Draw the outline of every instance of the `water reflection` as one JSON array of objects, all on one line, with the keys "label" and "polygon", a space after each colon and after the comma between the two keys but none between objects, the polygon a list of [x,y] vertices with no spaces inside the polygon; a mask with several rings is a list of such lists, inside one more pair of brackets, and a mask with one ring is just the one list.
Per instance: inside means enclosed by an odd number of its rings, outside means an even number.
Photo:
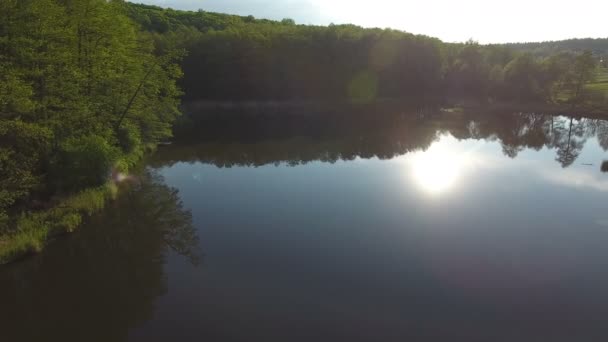
[{"label": "water reflection", "polygon": [[[317,113],[310,115],[274,115],[270,120],[266,116],[223,113],[209,116],[198,113],[194,115],[195,120],[190,127],[195,138],[188,140],[188,131],[179,133],[181,138],[188,141],[161,149],[153,158],[152,164],[157,167],[170,166],[177,162],[201,162],[221,167],[279,165],[297,166],[316,161],[331,163],[361,159],[391,160],[406,156],[408,166],[404,171],[420,191],[434,197],[440,197],[459,187],[482,167],[509,166],[496,157],[495,150],[480,156],[476,151],[484,144],[497,143],[504,157],[515,159],[524,151],[543,151],[538,156],[552,154],[555,161],[565,170],[574,166],[590,139],[604,151],[608,150],[608,121],[590,118],[557,116],[533,113],[497,114],[451,112],[432,108],[410,113],[389,111],[376,113],[335,114]],[[585,170],[562,172],[547,168],[548,163],[532,161],[516,165],[522,169],[528,165],[546,180],[566,186],[605,189],[604,180]],[[579,164],[598,165],[599,159],[586,159]],[[269,121],[273,123],[271,128],[266,127]],[[458,144],[467,140],[470,144]]]},{"label": "water reflection", "polygon": [[197,232],[193,229],[191,213],[184,209],[176,190],[165,186],[159,176],[148,174],[142,183],[129,190],[101,214],[95,216],[84,228],[68,238],[59,240],[51,245],[42,255],[3,268],[0,273],[0,341],[126,341],[130,330],[153,317],[156,299],[167,292],[167,281],[163,267],[168,252],[172,251],[182,255],[195,264],[200,261]]},{"label": "water reflection", "polygon": [[[152,179],[126,195],[79,233],[50,247],[43,255],[0,271],[0,322],[12,322],[0,330],[0,338],[10,341],[30,340],[121,341],[442,341],[447,340],[590,341],[606,335],[604,318],[608,312],[608,276],[606,272],[608,225],[605,203],[608,179],[604,173],[608,136],[606,120],[521,113],[494,115],[426,110],[412,113],[339,114],[323,117],[288,115],[271,118],[258,115],[229,115],[191,122],[192,136],[181,134],[175,145],[162,147],[149,163],[165,179]],[[205,267],[191,267],[199,261],[198,236],[205,242]],[[172,250],[185,257],[167,257]],[[36,321],[35,330],[25,325]]]},{"label": "water reflection", "polygon": [[455,139],[450,136],[443,136],[427,150],[423,152],[414,152],[411,157],[407,158],[412,170],[410,172],[416,184],[424,191],[432,195],[439,195],[448,191],[457,186],[459,181],[464,177],[466,172],[472,167],[475,162],[475,156],[472,150],[466,151],[456,150]]},{"label": "water reflection", "polygon": [[[499,143],[505,156],[515,158],[526,149],[539,151],[544,148],[553,151],[556,160],[562,167],[567,168],[576,162],[589,139],[595,138],[604,151],[608,150],[608,120],[567,117],[533,113],[497,114],[444,112],[440,110],[427,111],[418,114],[334,115],[328,117],[303,117],[299,115],[274,118],[272,128],[265,127],[268,118],[255,116],[238,120],[234,120],[234,115],[214,116],[210,120],[190,125],[195,138],[161,150],[153,160],[155,166],[165,166],[184,160],[208,163],[221,167],[244,166],[258,166],[284,163],[292,166],[305,164],[313,161],[334,162],[341,160],[367,159],[371,158],[390,159],[408,153],[428,150],[443,135],[450,135],[459,140],[473,139]],[[467,161],[449,151],[440,151],[439,145],[420,158],[419,175],[420,183],[432,183],[433,190],[427,185],[428,189],[433,192],[449,187],[457,179],[458,169]],[[189,132],[181,132],[181,138],[187,137]],[[247,134],[242,132],[246,126]]]},{"label": "water reflection", "polygon": [[[185,203],[193,207],[194,215],[203,225],[209,271],[196,276],[193,285],[182,284],[166,301],[187,304],[187,314],[170,306],[164,317],[154,320],[142,336],[173,336],[181,340],[195,340],[202,336],[212,340],[250,341],[397,341],[492,340],[551,341],[591,340],[605,331],[604,317],[608,309],[608,277],[605,271],[608,237],[605,203],[608,180],[596,167],[607,155],[602,145],[606,124],[602,120],[521,113],[500,115],[433,111],[419,113],[360,117],[356,115],[331,116],[328,120],[288,115],[273,121],[272,128],[245,116],[246,129],[226,118],[201,129],[198,143],[176,144],[160,150],[153,161],[172,186],[180,187]],[[196,324],[162,325],[175,317],[195,320]],[[190,279],[175,272],[178,279]]]}]

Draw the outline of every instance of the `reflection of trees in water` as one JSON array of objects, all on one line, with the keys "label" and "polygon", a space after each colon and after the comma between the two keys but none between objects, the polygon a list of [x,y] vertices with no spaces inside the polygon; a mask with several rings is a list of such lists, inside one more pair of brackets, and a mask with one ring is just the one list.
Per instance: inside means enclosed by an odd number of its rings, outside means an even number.
[{"label": "reflection of trees in water", "polygon": [[476,139],[499,140],[504,154],[509,157],[514,158],[522,151],[526,149],[540,150],[544,147],[556,150],[556,159],[564,168],[572,165],[581,153],[588,139],[597,135],[602,146],[602,142],[608,143],[608,122],[602,120],[578,119],[531,113],[521,113],[510,115],[473,115],[468,118],[475,124],[469,126],[474,128],[470,137]]},{"label": "reflection of trees in water", "polygon": [[122,341],[127,339],[129,330],[151,318],[154,312],[155,299],[167,292],[166,277],[162,269],[166,255],[171,250],[183,255],[193,262],[199,262],[198,241],[189,212],[184,209],[176,191],[165,186],[157,177],[149,176],[138,185],[127,191],[104,212],[92,218],[90,222],[72,237],[60,240],[50,246],[43,254],[0,270],[0,295],[2,306],[0,313],[0,322],[7,323],[0,333],[5,341],[27,341],[46,340],[69,341]]},{"label": "reflection of trees in water", "polygon": [[571,117],[567,124],[566,123],[567,128],[560,126],[556,126],[559,131],[553,135],[555,138],[552,145],[556,147],[557,151],[557,155],[556,159],[563,167],[567,167],[573,164],[580,154],[584,146],[587,139],[585,135],[586,129],[585,120],[578,120],[576,121]]},{"label": "reflection of trees in water", "polygon": [[[196,265],[200,262],[200,255],[198,252],[198,239],[195,228],[192,223],[192,216],[190,211],[183,208],[183,204],[179,196],[177,189],[167,187],[160,176],[155,174],[149,174],[150,181],[142,183],[141,187],[136,191],[129,194],[137,205],[133,207],[133,210],[129,217],[131,218],[135,217],[148,224],[153,225],[161,240],[164,247],[169,249],[176,253],[188,258],[190,262]],[[131,215],[135,212],[135,216]]]},{"label": "reflection of trees in water", "polygon": [[328,122],[312,120],[308,122],[299,117],[291,119],[277,119],[282,125],[274,122],[272,131],[261,127],[264,121],[253,123],[247,120],[245,125],[259,134],[246,133],[247,139],[239,138],[235,132],[241,132],[242,128],[241,124],[223,121],[221,129],[216,126],[215,132],[228,131],[217,139],[205,139],[204,142],[180,144],[159,149],[151,161],[152,165],[159,166],[182,161],[200,161],[213,164],[219,167],[246,166],[260,166],[270,164],[285,163],[292,166],[318,161],[334,163],[340,160],[353,160],[357,158],[369,158],[390,159],[409,152],[426,149],[437,139],[438,127],[429,122],[428,118],[392,116],[381,116],[368,118],[344,118],[339,120],[334,117]]},{"label": "reflection of trees in water", "polygon": [[495,119],[498,123],[493,122],[491,128],[495,130],[496,134],[501,142],[503,153],[510,158],[515,158],[522,151],[526,148],[532,148],[538,150],[545,144],[545,137],[542,133],[544,127],[543,123],[544,121],[542,116],[533,114],[527,115],[518,114],[510,116],[503,115]]},{"label": "reflection of trees in water", "polygon": [[[437,110],[413,111],[409,115],[397,110],[385,111],[374,108],[374,113],[357,112],[356,115],[337,114],[302,115],[251,116],[222,113],[223,118],[207,122],[203,125],[195,125],[190,135],[197,136],[187,144],[178,145],[163,149],[156,155],[153,163],[160,165],[170,164],[180,161],[200,161],[221,167],[242,166],[255,166],[284,163],[292,166],[314,161],[335,162],[339,160],[352,160],[358,157],[388,159],[414,151],[425,150],[442,134],[448,133],[458,139],[480,139],[499,142],[505,155],[514,159],[525,149],[539,150],[545,147],[555,150],[557,160],[564,168],[572,165],[580,154],[588,138],[597,136],[601,146],[608,151],[608,122],[601,120],[577,119],[532,113],[502,114],[474,113],[447,113]],[[189,133],[181,132],[182,138]]]},{"label": "reflection of trees in water", "polygon": [[605,150],[603,151],[608,151],[608,122],[606,121],[600,121],[598,120],[597,130],[596,132],[600,146]]}]

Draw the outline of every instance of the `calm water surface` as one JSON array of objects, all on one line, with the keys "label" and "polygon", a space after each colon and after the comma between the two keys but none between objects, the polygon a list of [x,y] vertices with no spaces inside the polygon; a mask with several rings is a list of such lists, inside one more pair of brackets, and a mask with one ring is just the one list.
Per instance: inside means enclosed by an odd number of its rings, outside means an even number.
[{"label": "calm water surface", "polygon": [[295,124],[244,136],[232,125],[209,127],[194,140],[162,148],[151,160],[140,181],[75,234],[52,244],[43,255],[0,269],[0,341],[406,341],[598,341],[608,339],[608,173],[602,173],[602,162],[608,159],[608,122],[582,118],[574,119],[535,114],[519,114],[498,116],[443,113],[393,116],[329,127]]}]

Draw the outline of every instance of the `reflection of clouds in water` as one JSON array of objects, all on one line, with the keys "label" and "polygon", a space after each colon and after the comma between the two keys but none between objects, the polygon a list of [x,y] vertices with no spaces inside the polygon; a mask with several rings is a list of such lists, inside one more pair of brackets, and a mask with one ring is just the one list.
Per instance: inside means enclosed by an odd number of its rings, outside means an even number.
[{"label": "reflection of clouds in water", "polygon": [[568,170],[559,170],[559,172],[544,171],[540,172],[542,177],[549,181],[557,184],[563,186],[575,188],[586,188],[608,193],[608,180],[600,174],[595,174],[594,172],[578,169],[570,169]]},{"label": "reflection of clouds in water", "polygon": [[[465,140],[459,140],[449,135],[443,135],[426,150],[411,153],[392,159],[392,162],[408,165],[408,174],[416,185],[426,192],[436,195],[447,192],[469,181],[475,181],[475,177],[502,172],[513,173],[513,168],[523,177],[537,177],[554,185],[577,189],[589,189],[602,192],[608,192],[608,177],[593,168],[579,168],[575,166],[565,169],[560,167],[553,161],[549,162],[539,157],[538,153],[553,153],[553,150],[543,149],[528,157],[520,157],[513,160],[497,153],[492,147],[501,146],[496,142]],[[502,191],[508,192],[521,191],[522,184],[510,182],[498,182],[495,186]]]}]

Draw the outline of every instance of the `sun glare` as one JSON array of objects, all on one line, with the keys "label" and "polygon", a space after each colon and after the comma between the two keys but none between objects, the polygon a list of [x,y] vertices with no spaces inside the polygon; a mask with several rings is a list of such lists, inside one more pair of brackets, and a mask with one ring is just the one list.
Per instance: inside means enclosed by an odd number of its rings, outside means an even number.
[{"label": "sun glare", "polygon": [[464,170],[471,162],[471,157],[469,153],[454,150],[449,147],[449,142],[444,139],[430,147],[427,151],[417,153],[410,158],[411,176],[415,184],[425,192],[434,195],[439,195],[447,192],[455,188],[462,179]]}]

